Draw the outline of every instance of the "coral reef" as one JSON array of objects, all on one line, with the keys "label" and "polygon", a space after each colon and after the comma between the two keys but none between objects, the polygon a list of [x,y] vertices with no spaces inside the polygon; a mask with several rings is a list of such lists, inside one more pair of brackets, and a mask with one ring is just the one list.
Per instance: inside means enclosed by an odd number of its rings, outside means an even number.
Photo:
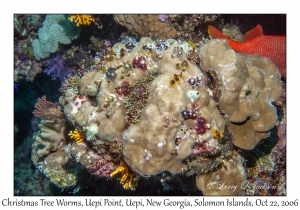
[{"label": "coral reef", "polygon": [[76,143],[79,143],[84,141],[85,139],[85,135],[81,134],[83,133],[81,132],[77,129],[75,129],[73,133],[71,130],[69,134],[70,138],[75,139]]},{"label": "coral reef", "polygon": [[49,178],[51,182],[59,187],[63,188],[67,187],[71,187],[75,186],[79,178],[79,173],[81,169],[75,162],[73,162],[71,158],[64,153],[62,152],[54,152],[56,153],[52,153],[46,157],[43,161],[37,163],[36,168],[48,178]]},{"label": "coral reef", "polygon": [[34,108],[36,109],[33,112],[33,113],[35,117],[45,117],[46,119],[59,118],[64,118],[64,113],[61,111],[58,103],[53,103],[46,100],[46,97],[45,94],[42,98],[38,98],[38,99]]},{"label": "coral reef", "polygon": [[238,26],[230,24],[227,24],[223,26],[224,28],[222,29],[222,33],[229,38],[236,41],[242,42],[244,41],[244,37],[240,30]]},{"label": "coral reef", "polygon": [[262,139],[267,138],[270,134],[270,130],[274,127],[277,120],[277,115],[276,108],[270,103],[277,101],[281,95],[282,89],[280,80],[281,76],[276,67],[268,58],[264,58],[258,55],[241,55],[236,53],[228,47],[227,43],[223,40],[213,40],[200,48],[200,56],[202,57],[201,68],[208,70],[212,70],[217,73],[218,77],[222,84],[222,94],[219,100],[219,106],[226,114],[229,120],[228,127],[234,134],[234,145],[240,148],[250,150]]},{"label": "coral reef", "polygon": [[131,190],[135,190],[137,183],[139,179],[139,175],[136,173],[130,170],[130,168],[125,164],[123,164],[113,171],[110,176],[112,176],[113,177],[119,175],[117,174],[121,174],[120,182],[126,190],[130,188]]},{"label": "coral reef", "polygon": [[34,164],[37,164],[40,159],[41,158],[46,155],[48,155],[52,152],[57,151],[58,148],[63,144],[65,139],[65,135],[64,133],[66,128],[64,119],[53,118],[50,120],[42,120],[40,124],[38,126],[40,130],[35,136],[35,141],[32,146],[32,156],[31,158]]},{"label": "coral reef", "polygon": [[92,35],[90,39],[91,43],[95,49],[95,50],[100,51],[102,50],[105,45],[105,40],[103,39],[97,38],[93,36]]},{"label": "coral reef", "polygon": [[38,60],[46,58],[50,56],[50,52],[51,53],[57,52],[59,44],[70,44],[73,39],[77,39],[80,34],[80,28],[75,26],[76,25],[67,19],[66,15],[46,15],[45,22],[44,20],[43,25],[38,31],[39,38],[32,41],[32,45],[35,58]]},{"label": "coral reef", "polygon": [[224,195],[287,196],[286,146],[287,142],[286,80],[268,59],[258,55],[245,55],[222,40],[209,40],[208,25],[221,29],[224,35],[236,41],[244,42],[244,34],[259,23],[267,35],[286,35],[286,15],[231,14],[116,14],[69,14],[65,15],[53,14],[14,14],[14,196],[43,195],[122,195],[127,196],[146,195],[181,196]]},{"label": "coral reef", "polygon": [[158,15],[152,14],[116,14],[114,17],[115,21],[128,29],[130,33],[134,34],[138,34],[142,36],[156,36],[160,39],[167,38],[171,38],[175,37],[176,33],[176,31],[170,26],[166,23],[160,21]]},{"label": "coral reef", "polygon": [[[272,134],[269,138],[265,139],[262,145],[258,145],[250,154],[244,154],[245,157],[249,159],[249,164],[250,166],[246,168],[247,175],[247,179],[248,183],[246,189],[246,194],[251,195],[286,195],[286,91],[285,84],[283,81],[282,85],[283,93],[279,100],[274,103],[277,108],[279,119],[276,123],[276,127],[272,130]],[[250,157],[256,157],[255,161],[252,161]]]},{"label": "coral reef", "polygon": [[29,136],[24,139],[21,145],[20,145],[14,149],[14,195],[26,196],[35,195],[40,195],[38,196],[47,195],[52,195],[51,188],[51,184],[49,180],[44,175],[40,173],[36,170],[33,170],[32,163],[30,159],[31,151],[31,145],[33,141],[32,137],[32,133],[30,132]]},{"label": "coral reef", "polygon": [[80,15],[76,14],[78,15],[69,15],[71,16],[67,19],[73,22],[74,21],[78,27],[81,25],[90,25],[91,22],[95,22],[95,19],[90,15]]},{"label": "coral reef", "polygon": [[14,40],[14,82],[18,82],[24,79],[32,82],[37,74],[42,72],[42,63],[37,61],[33,58],[33,50],[31,46],[30,47],[31,42],[31,38],[28,38],[24,40]]},{"label": "coral reef", "polygon": [[28,15],[20,14],[14,14],[14,36],[18,38],[19,39],[25,39],[32,36],[33,37],[35,38],[37,29],[42,25],[42,22],[45,16],[46,15],[34,14],[26,14]]},{"label": "coral reef", "polygon": [[176,37],[183,40],[191,40],[196,43],[198,43],[202,41],[206,42],[207,40],[207,35],[206,33],[208,25],[213,23],[216,24],[221,23],[221,20],[220,15],[216,14],[182,14],[174,15],[176,14],[171,14],[166,17],[168,18],[164,17],[169,23],[176,31]]},{"label": "coral reef", "polygon": [[[171,39],[155,41],[148,37],[142,37],[138,43],[132,37],[125,37],[123,41],[106,48],[102,55],[97,53],[90,66],[84,69],[81,75],[69,76],[63,84],[59,104],[72,128],[67,128],[66,123],[59,127],[55,126],[62,122],[57,119],[52,121],[42,121],[39,126],[42,132],[36,138],[33,148],[33,163],[59,187],[75,186],[78,178],[75,165],[80,165],[95,177],[119,177],[124,189],[136,189],[138,177],[160,176],[162,174],[177,175],[196,175],[197,186],[206,195],[243,195],[245,190],[221,191],[216,188],[204,189],[208,181],[229,180],[234,176],[230,184],[239,184],[247,179],[243,164],[243,158],[233,150],[233,145],[241,149],[250,150],[270,135],[270,131],[275,125],[277,118],[276,108],[270,103],[279,100],[282,89],[279,71],[269,60],[258,55],[241,55],[234,52],[224,40],[212,40],[199,48],[190,42]],[[54,173],[66,176],[60,179],[49,177],[45,171],[45,166],[41,164],[43,157],[47,162],[59,159],[63,165],[70,167],[71,175],[56,167]],[[68,135],[76,140],[71,144],[66,134],[71,130],[76,130]],[[70,178],[71,182],[66,182],[66,177]],[[67,156],[61,159],[63,153]],[[52,140],[48,137],[51,132]]]},{"label": "coral reef", "polygon": [[197,187],[202,191],[204,195],[245,195],[245,190],[242,186],[246,179],[246,173],[243,167],[243,159],[237,152],[233,152],[233,156],[229,159],[224,159],[220,167],[216,170],[210,173],[199,175],[197,175],[196,179]]},{"label": "coral reef", "polygon": [[57,54],[54,55],[48,58],[43,60],[42,63],[44,68],[43,72],[51,76],[52,80],[60,79],[62,81],[67,78],[68,75],[72,75],[73,73],[73,72],[72,68],[70,68],[66,67],[63,60],[61,55],[57,53]]}]

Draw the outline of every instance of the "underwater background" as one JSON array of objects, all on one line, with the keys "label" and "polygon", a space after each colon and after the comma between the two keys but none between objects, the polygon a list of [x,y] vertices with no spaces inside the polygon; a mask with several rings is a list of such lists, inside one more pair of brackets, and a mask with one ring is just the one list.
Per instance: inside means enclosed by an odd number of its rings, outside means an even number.
[{"label": "underwater background", "polygon": [[[14,187],[14,196],[53,195],[138,195],[203,195],[202,191],[197,188],[195,174],[189,176],[178,174],[171,177],[164,175],[152,176],[139,178],[138,183],[134,190],[124,188],[118,179],[107,176],[91,175],[86,169],[82,168],[76,186],[68,187],[60,187],[53,183],[43,174],[37,168],[32,162],[32,149],[35,136],[38,132],[42,117],[32,114],[38,99],[46,95],[46,100],[53,103],[58,102],[64,88],[63,83],[67,77],[83,73],[83,66],[90,66],[96,56],[107,56],[107,49],[116,43],[123,41],[128,37],[138,40],[144,36],[150,36],[154,40],[162,40],[167,37],[189,42],[191,45],[209,41],[208,25],[212,25],[220,30],[232,39],[240,41],[245,33],[260,24],[263,29],[264,34],[277,35],[286,35],[286,14],[177,14],[152,14],[145,22],[157,21],[166,25],[173,30],[155,29],[151,30],[151,26],[147,27],[149,31],[142,28],[138,30],[137,23],[132,22],[131,25],[125,25],[122,21],[122,15],[102,14],[88,14],[92,20],[77,26],[78,21],[68,21],[71,15],[65,14],[65,26],[74,35],[68,36],[70,40],[60,40],[56,49],[51,49],[47,52],[40,52],[36,47],[36,39],[41,37],[43,24],[46,18],[47,14],[14,14]],[[275,189],[247,189],[245,195],[286,195],[286,95],[286,77],[281,77],[282,93],[280,99],[274,103],[277,111],[278,120],[269,137],[262,140],[251,150],[238,150],[239,154],[248,161],[244,165],[248,181],[253,183],[260,181],[276,187]],[[162,33],[155,35],[155,31]]]}]

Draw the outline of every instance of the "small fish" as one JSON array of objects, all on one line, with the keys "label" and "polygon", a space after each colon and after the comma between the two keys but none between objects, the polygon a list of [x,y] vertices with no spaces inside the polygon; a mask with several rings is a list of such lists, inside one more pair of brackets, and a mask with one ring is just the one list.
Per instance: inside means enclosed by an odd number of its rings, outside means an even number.
[{"label": "small fish", "polygon": [[235,51],[248,54],[252,54],[257,53],[265,57],[269,57],[277,67],[282,76],[282,77],[286,77],[286,35],[264,35],[261,25],[258,25],[253,29],[247,32],[244,36],[244,42],[240,42],[232,40],[222,34],[222,32],[210,25],[208,27],[208,32],[212,38],[220,38],[225,39],[229,44]]}]

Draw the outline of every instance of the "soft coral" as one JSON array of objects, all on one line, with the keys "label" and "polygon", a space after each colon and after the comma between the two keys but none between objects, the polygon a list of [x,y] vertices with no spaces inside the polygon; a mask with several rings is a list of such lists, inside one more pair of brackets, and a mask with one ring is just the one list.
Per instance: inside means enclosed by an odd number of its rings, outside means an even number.
[{"label": "soft coral", "polygon": [[64,63],[60,54],[58,53],[53,56],[49,58],[42,61],[43,66],[45,67],[43,71],[45,73],[49,75],[51,75],[52,80],[56,80],[58,77],[62,82],[67,76],[68,75],[73,73],[73,72],[72,68],[69,68],[65,67]]}]

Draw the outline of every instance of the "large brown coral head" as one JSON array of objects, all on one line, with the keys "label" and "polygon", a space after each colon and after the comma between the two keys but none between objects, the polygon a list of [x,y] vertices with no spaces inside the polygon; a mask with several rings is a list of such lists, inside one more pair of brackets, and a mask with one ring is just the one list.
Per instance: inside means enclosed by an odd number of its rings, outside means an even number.
[{"label": "large brown coral head", "polygon": [[242,55],[237,53],[231,49],[225,40],[215,39],[200,48],[200,53],[202,59],[201,65],[202,69],[209,70],[215,72],[217,77],[220,82],[220,86],[222,95],[219,97],[219,108],[224,112],[224,116],[228,119],[227,127],[234,134],[234,145],[240,148],[248,150],[253,149],[262,139],[267,138],[270,134],[270,130],[274,127],[278,117],[276,109],[271,102],[277,101],[280,97],[282,90],[280,77],[280,73],[274,64],[268,59],[257,54],[253,55]]}]

